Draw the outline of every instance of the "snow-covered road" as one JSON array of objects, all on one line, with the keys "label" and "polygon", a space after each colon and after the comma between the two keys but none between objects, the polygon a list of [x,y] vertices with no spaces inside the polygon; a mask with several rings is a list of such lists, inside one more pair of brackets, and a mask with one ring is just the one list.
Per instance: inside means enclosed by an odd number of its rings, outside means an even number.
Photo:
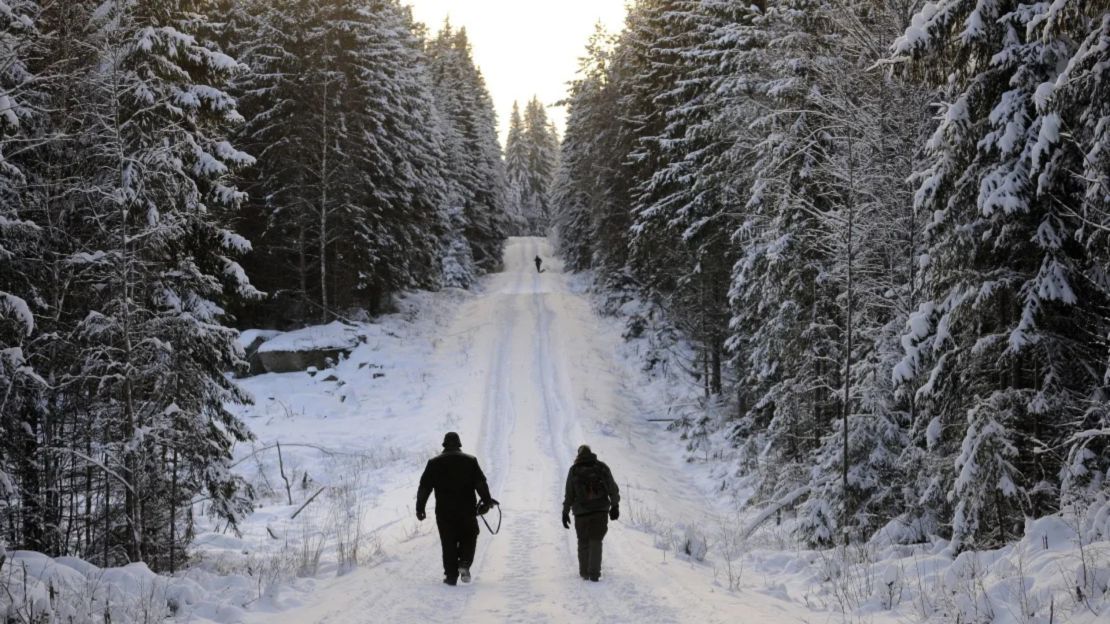
[{"label": "snow-covered road", "polygon": [[[586,299],[570,290],[567,277],[546,239],[517,237],[507,244],[504,271],[487,278],[482,293],[461,306],[430,362],[430,405],[449,405],[451,414],[441,421],[461,434],[465,450],[477,455],[505,512],[500,536],[480,536],[472,584],[449,587],[440,584],[439,544],[431,518],[413,535],[411,518],[394,518],[380,531],[387,556],[383,563],[320,583],[295,610],[252,614],[255,621],[300,623],[549,622],[810,622],[826,619],[796,605],[757,591],[728,592],[715,578],[715,565],[675,559],[656,547],[657,535],[629,527],[628,516],[655,514],[713,529],[718,507],[695,487],[669,439],[643,417],[633,389],[612,362],[619,336],[597,318]],[[564,530],[559,520],[564,478],[578,445],[587,442],[612,469],[623,490],[625,517],[610,526],[601,584],[585,582],[578,577],[573,531]],[[400,489],[382,496],[382,502],[413,499],[417,474]],[[537,254],[544,259],[545,272],[537,273],[532,260]],[[401,501],[395,513],[406,513]]]}]

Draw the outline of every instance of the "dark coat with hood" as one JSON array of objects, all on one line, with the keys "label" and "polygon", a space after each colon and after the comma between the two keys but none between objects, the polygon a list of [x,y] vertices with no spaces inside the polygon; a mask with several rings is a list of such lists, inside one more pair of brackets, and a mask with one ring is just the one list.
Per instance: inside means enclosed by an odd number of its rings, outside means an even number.
[{"label": "dark coat with hood", "polygon": [[[575,516],[579,516],[596,513],[608,513],[611,507],[616,507],[620,500],[619,488],[613,477],[611,470],[605,463],[598,460],[595,453],[587,451],[578,455],[567,476],[563,506],[564,515],[572,510]],[[577,500],[575,485],[582,468],[597,466],[601,469],[605,484],[607,496],[591,501]]]}]

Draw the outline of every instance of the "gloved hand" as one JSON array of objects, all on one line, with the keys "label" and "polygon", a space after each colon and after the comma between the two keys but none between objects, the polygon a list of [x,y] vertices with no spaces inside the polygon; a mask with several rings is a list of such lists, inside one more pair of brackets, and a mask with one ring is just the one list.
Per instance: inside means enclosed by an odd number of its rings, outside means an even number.
[{"label": "gloved hand", "polygon": [[484,515],[494,506],[499,506],[499,502],[491,497],[490,499],[486,500],[479,501],[476,511],[476,515],[480,516]]},{"label": "gloved hand", "polygon": [[564,511],[562,515],[562,523],[565,529],[570,529],[571,522],[570,517],[570,512]]},{"label": "gloved hand", "polygon": [[426,513],[424,509],[417,509],[416,512],[416,516],[419,521],[422,521],[426,519]]},{"label": "gloved hand", "polygon": [[611,506],[609,513],[610,520],[614,521],[618,520],[619,516],[619,506],[615,504]]}]

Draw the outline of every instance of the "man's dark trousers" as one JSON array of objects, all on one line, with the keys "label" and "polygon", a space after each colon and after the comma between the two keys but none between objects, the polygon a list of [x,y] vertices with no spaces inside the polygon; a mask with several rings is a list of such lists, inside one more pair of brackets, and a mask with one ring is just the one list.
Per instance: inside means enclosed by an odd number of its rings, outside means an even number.
[{"label": "man's dark trousers", "polygon": [[579,571],[581,577],[596,578],[600,577],[602,561],[602,541],[607,532],[608,518],[608,512],[598,512],[574,516],[574,521],[578,547]]},{"label": "man's dark trousers", "polygon": [[441,542],[445,578],[453,580],[457,579],[459,574],[459,567],[468,567],[472,564],[476,548],[476,543],[479,533],[479,526],[476,517],[472,515],[468,517],[455,514],[436,514],[436,520]]}]

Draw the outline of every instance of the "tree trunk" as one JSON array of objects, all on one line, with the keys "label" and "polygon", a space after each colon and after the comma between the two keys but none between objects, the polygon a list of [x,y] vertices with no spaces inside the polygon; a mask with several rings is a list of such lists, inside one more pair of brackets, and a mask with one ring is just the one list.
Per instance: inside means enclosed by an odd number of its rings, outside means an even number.
[{"label": "tree trunk", "polygon": [[171,467],[170,519],[169,520],[169,570],[171,574],[176,573],[176,521],[178,502],[178,455],[175,447],[172,452]]},{"label": "tree trunk", "polygon": [[37,417],[32,411],[34,407],[24,407],[24,421],[29,427],[17,429],[20,441],[18,461],[20,480],[20,496],[21,540],[15,543],[22,543],[28,550],[43,551],[44,547],[45,530],[41,497],[42,477],[37,459],[39,453]]},{"label": "tree trunk", "polygon": [[308,244],[306,230],[303,222],[299,228],[298,237],[298,249],[299,263],[298,267],[300,282],[300,304],[301,308],[297,316],[297,321],[302,322],[307,321],[309,315],[310,303],[311,299],[308,290],[308,275],[307,246]]},{"label": "tree trunk", "polygon": [[322,146],[321,161],[320,186],[319,225],[319,254],[321,301],[321,322],[326,323],[329,319],[327,258],[328,214],[329,161],[328,112],[328,82],[325,77],[323,88]]},{"label": "tree trunk", "polygon": [[854,170],[851,132],[848,133],[848,156],[849,174],[847,234],[846,339],[842,416],[842,503],[843,507],[842,527],[846,546],[848,542],[848,508],[849,416],[851,409],[850,391],[851,387],[851,374],[853,339],[853,317],[854,221],[855,212],[854,201]]}]

